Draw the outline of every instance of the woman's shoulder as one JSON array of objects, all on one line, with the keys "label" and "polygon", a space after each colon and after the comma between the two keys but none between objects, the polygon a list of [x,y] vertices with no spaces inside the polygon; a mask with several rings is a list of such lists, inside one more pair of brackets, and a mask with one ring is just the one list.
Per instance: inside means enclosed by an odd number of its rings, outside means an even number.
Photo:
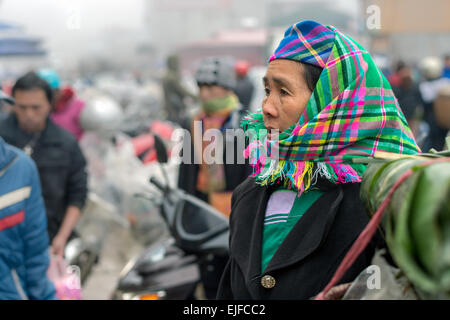
[{"label": "woman's shoulder", "polygon": [[347,223],[358,226],[358,228],[367,224],[370,219],[370,215],[361,199],[360,194],[361,183],[349,183],[345,184],[342,184],[341,187],[343,191],[343,196],[340,207],[340,214],[342,219],[347,220]]},{"label": "woman's shoulder", "polygon": [[355,183],[346,183],[341,185],[344,195],[344,196],[343,200],[354,203],[362,206],[362,202],[360,196],[361,185],[360,181]]},{"label": "woman's shoulder", "polygon": [[266,188],[259,185],[256,181],[254,177],[249,177],[246,179],[234,189],[231,201],[231,209],[230,222],[237,219],[241,219],[249,213],[253,216],[255,211],[258,207],[261,201],[263,201],[264,195],[266,191]]},{"label": "woman's shoulder", "polygon": [[262,187],[258,184],[256,182],[255,178],[251,176],[249,176],[233,190],[233,194],[232,201],[233,202],[235,203],[240,201],[244,198],[255,192],[260,192],[264,191],[264,187]]}]

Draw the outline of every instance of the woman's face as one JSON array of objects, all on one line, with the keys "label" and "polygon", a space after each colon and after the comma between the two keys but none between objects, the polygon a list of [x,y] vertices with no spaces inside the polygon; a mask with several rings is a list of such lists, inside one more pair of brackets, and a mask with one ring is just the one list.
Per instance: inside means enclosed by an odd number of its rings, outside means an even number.
[{"label": "woman's face", "polygon": [[309,89],[303,75],[304,71],[301,63],[295,61],[282,59],[276,59],[269,63],[266,73],[263,79],[265,94],[262,105],[262,110],[265,126],[269,133],[268,138],[272,139],[274,135],[270,135],[271,130],[277,130],[281,132],[298,122],[300,116],[306,107],[308,101],[312,93]]}]

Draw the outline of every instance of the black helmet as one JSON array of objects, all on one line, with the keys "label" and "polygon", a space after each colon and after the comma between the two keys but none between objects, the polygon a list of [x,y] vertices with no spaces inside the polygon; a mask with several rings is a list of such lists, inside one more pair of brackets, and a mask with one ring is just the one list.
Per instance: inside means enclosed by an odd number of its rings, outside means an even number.
[{"label": "black helmet", "polygon": [[198,85],[216,85],[232,90],[235,88],[236,78],[235,80],[234,64],[234,60],[229,57],[208,57],[201,61],[196,73],[195,78]]}]

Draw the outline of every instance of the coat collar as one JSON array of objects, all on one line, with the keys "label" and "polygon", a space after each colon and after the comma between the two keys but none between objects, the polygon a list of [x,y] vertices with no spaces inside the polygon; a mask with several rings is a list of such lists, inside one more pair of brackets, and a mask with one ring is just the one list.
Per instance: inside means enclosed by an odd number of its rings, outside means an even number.
[{"label": "coat collar", "polygon": [[[304,259],[315,251],[321,244],[326,237],[331,227],[343,197],[343,190],[338,186],[334,185],[334,187],[328,185],[324,189],[325,193],[309,208],[287,236],[282,244],[278,249],[263,274],[268,273],[278,269],[287,267]],[[244,274],[246,279],[251,281],[261,277],[261,261],[262,239],[264,220],[267,205],[272,189],[265,187],[255,187],[241,200],[255,203],[254,210],[245,213],[241,212],[238,214],[244,214],[244,221],[238,221],[235,226],[238,232],[233,232],[232,237],[231,249],[239,266]]]},{"label": "coat collar", "polygon": [[[61,134],[58,130],[58,128],[50,118],[50,115],[46,121],[46,126],[44,130],[40,133],[40,137],[39,139],[40,143],[44,142],[45,143],[53,144],[57,144],[61,142]],[[28,137],[26,138],[31,140],[32,135],[26,133],[19,128],[17,117],[14,113],[10,113],[12,114],[7,119],[11,127],[11,131],[9,132],[9,136],[11,141],[16,141],[18,136]]]},{"label": "coat collar", "polygon": [[315,251],[321,244],[326,237],[333,223],[340,204],[343,198],[343,191],[340,187],[331,189],[322,195],[305,213],[292,229],[286,237],[283,243],[275,253],[264,272],[270,273],[273,270],[283,268],[302,260]]}]

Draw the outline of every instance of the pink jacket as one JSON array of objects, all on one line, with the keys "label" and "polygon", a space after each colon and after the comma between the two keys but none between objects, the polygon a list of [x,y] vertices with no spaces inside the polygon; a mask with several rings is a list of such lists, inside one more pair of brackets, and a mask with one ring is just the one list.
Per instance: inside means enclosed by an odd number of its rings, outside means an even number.
[{"label": "pink jacket", "polygon": [[80,125],[79,120],[82,111],[85,105],[83,101],[75,97],[74,96],[62,110],[57,112],[55,110],[51,115],[51,119],[58,125],[68,131],[71,132],[78,141],[80,140],[83,134],[83,131]]}]

